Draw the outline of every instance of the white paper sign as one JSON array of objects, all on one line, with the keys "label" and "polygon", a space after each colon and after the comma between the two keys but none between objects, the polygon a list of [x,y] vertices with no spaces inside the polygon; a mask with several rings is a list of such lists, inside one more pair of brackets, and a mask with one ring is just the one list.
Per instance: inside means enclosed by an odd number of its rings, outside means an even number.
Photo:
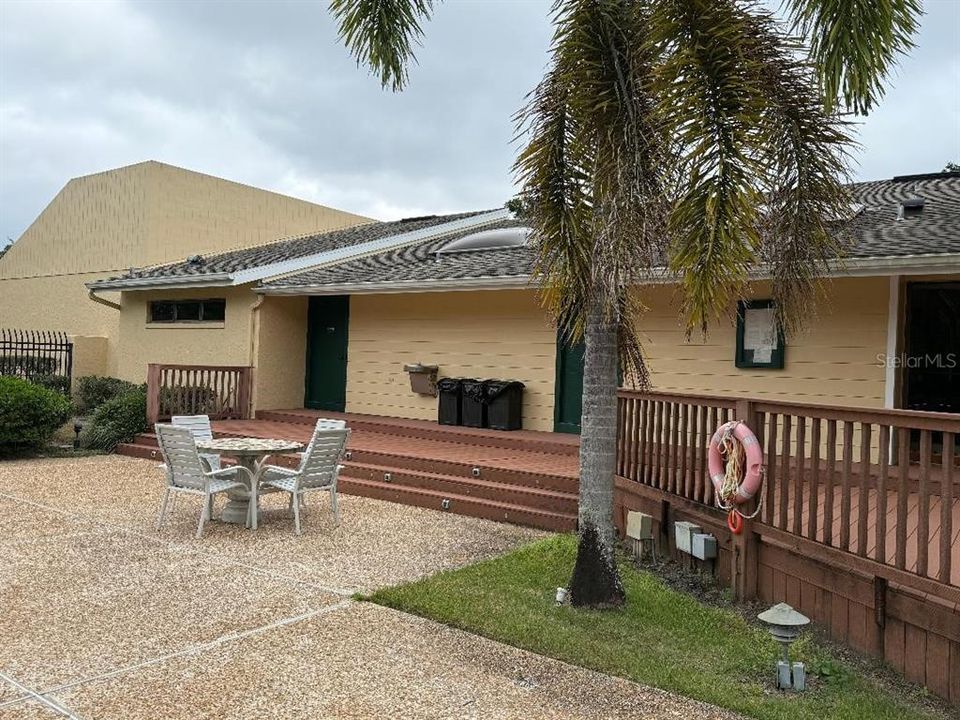
[{"label": "white paper sign", "polygon": [[743,345],[744,349],[753,351],[753,362],[769,362],[771,354],[777,345],[777,339],[775,309],[771,308],[746,309],[744,320],[744,334]]}]

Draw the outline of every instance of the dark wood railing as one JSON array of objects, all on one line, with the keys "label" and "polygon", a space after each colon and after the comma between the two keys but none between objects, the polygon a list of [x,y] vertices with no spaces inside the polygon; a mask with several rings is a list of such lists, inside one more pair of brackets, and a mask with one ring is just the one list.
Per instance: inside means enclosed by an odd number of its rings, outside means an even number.
[{"label": "dark wood railing", "polygon": [[714,506],[714,494],[707,470],[707,446],[716,427],[732,418],[746,421],[759,439],[765,455],[765,477],[755,529],[792,544],[796,538],[869,561],[897,571],[889,578],[902,581],[910,575],[954,586],[960,585],[960,548],[955,540],[960,524],[960,417],[950,414],[877,409],[831,407],[760,400],[738,400],[709,396],[620,391],[617,475],[699,505]]},{"label": "dark wood railing", "polygon": [[253,368],[248,366],[218,366],[149,364],[148,368],[147,385],[147,417],[151,426],[158,421],[168,419],[174,415],[191,415],[204,414],[213,419],[246,419],[251,417]]}]

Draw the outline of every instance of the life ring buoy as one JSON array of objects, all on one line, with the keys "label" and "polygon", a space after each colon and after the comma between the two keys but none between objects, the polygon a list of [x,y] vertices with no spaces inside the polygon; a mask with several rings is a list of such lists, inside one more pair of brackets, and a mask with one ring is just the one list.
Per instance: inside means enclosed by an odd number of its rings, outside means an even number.
[{"label": "life ring buoy", "polygon": [[[731,421],[720,426],[711,438],[708,454],[708,462],[710,477],[716,493],[717,504],[725,509],[744,503],[753,498],[761,487],[763,472],[763,453],[757,438],[746,424],[740,421]],[[746,467],[742,478],[736,483],[726,483],[727,468],[724,453],[725,447],[730,447],[731,437],[737,440],[743,449],[746,459]]]}]

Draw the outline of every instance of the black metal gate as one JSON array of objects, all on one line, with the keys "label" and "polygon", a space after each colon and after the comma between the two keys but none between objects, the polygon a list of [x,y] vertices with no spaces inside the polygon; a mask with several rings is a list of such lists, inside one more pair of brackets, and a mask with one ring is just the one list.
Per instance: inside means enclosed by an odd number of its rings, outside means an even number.
[{"label": "black metal gate", "polygon": [[69,395],[71,387],[73,352],[73,345],[65,333],[57,331],[0,329],[0,375],[19,377],[41,384]]}]

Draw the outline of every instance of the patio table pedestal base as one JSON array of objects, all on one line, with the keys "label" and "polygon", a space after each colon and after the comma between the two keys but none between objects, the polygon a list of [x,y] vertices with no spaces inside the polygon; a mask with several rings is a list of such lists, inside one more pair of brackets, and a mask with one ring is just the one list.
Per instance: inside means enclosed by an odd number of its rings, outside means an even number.
[{"label": "patio table pedestal base", "polygon": [[[243,525],[247,524],[249,505],[251,494],[249,488],[245,490],[233,490],[228,492],[228,501],[221,511],[220,519],[224,522]],[[242,457],[237,457],[238,463],[248,469],[255,476],[257,457]],[[262,518],[262,511],[257,507],[257,519],[259,524]]]}]

